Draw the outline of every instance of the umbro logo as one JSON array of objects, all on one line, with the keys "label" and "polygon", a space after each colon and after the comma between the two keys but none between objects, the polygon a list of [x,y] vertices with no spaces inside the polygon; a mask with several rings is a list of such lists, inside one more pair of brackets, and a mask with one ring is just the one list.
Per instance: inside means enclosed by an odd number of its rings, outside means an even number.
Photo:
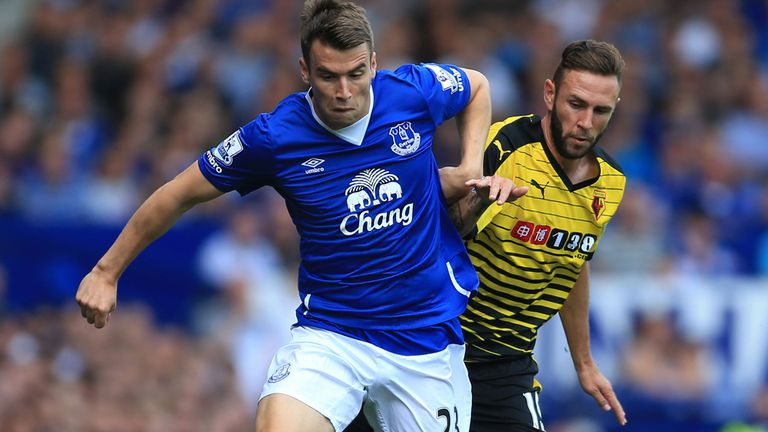
[{"label": "umbro logo", "polygon": [[302,165],[310,168],[314,168],[320,165],[325,161],[324,159],[316,158],[311,158],[300,164]]},{"label": "umbro logo", "polygon": [[318,166],[325,162],[325,160],[318,158],[310,158],[301,164],[302,165],[311,169],[305,170],[305,174],[311,174],[325,171],[324,168]]}]

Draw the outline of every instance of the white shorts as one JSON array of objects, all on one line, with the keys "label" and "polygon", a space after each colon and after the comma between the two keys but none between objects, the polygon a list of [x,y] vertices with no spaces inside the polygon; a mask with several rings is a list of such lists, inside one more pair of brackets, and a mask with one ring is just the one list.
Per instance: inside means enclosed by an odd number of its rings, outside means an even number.
[{"label": "white shorts", "polygon": [[330,420],[336,431],[343,431],[352,421],[363,407],[369,422],[376,431],[398,432],[435,431],[468,432],[471,412],[471,390],[468,375],[463,361],[464,345],[450,345],[442,351],[425,355],[407,356],[392,353],[370,344],[325,330],[306,327],[297,327],[292,330],[292,341],[278,350],[270,364],[267,381],[262,391],[261,398],[274,393],[286,394],[312,407]]}]

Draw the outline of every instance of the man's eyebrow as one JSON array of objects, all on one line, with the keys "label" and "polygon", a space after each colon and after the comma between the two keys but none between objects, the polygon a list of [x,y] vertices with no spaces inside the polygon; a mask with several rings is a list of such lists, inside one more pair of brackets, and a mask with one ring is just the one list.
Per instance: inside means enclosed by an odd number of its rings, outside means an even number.
[{"label": "man's eyebrow", "polygon": [[[568,96],[566,100],[571,101],[578,102],[586,105],[590,104],[584,99],[574,94],[572,94]],[[612,110],[613,108],[612,106],[608,105],[597,104],[597,105],[593,106],[597,109],[603,109]]]},{"label": "man's eyebrow", "polygon": [[316,72],[321,73],[332,75],[337,75],[351,73],[356,72],[362,69],[365,69],[366,65],[364,61],[363,61],[351,70],[341,73],[334,72],[327,69],[321,66],[317,66],[316,68]]}]

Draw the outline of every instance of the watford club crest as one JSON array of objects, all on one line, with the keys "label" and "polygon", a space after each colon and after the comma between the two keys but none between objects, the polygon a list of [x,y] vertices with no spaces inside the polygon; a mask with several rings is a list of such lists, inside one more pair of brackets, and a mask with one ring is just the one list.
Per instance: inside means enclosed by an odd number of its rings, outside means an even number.
[{"label": "watford club crest", "polygon": [[599,190],[595,190],[593,196],[591,207],[596,220],[599,220],[600,216],[604,213],[605,207],[605,199],[607,195],[605,191]]}]

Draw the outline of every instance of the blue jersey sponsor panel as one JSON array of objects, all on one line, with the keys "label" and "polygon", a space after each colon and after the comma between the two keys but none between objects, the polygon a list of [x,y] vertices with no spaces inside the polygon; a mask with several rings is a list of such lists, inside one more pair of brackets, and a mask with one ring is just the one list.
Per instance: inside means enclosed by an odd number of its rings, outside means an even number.
[{"label": "blue jersey sponsor panel", "polygon": [[440,323],[458,316],[465,308],[468,295],[475,290],[478,282],[461,240],[452,225],[443,204],[437,165],[432,152],[432,140],[437,126],[463,109],[470,98],[467,77],[457,66],[431,65],[407,65],[393,72],[380,70],[372,82],[374,101],[365,135],[361,143],[351,143],[330,132],[314,118],[305,94],[293,94],[282,101],[273,112],[261,115],[201,157],[198,163],[205,176],[220,190],[238,190],[242,195],[264,185],[272,185],[286,200],[288,209],[301,237],[301,263],[299,271],[299,293],[303,302],[298,311],[306,320],[318,319],[342,326],[381,330],[411,329]]}]

